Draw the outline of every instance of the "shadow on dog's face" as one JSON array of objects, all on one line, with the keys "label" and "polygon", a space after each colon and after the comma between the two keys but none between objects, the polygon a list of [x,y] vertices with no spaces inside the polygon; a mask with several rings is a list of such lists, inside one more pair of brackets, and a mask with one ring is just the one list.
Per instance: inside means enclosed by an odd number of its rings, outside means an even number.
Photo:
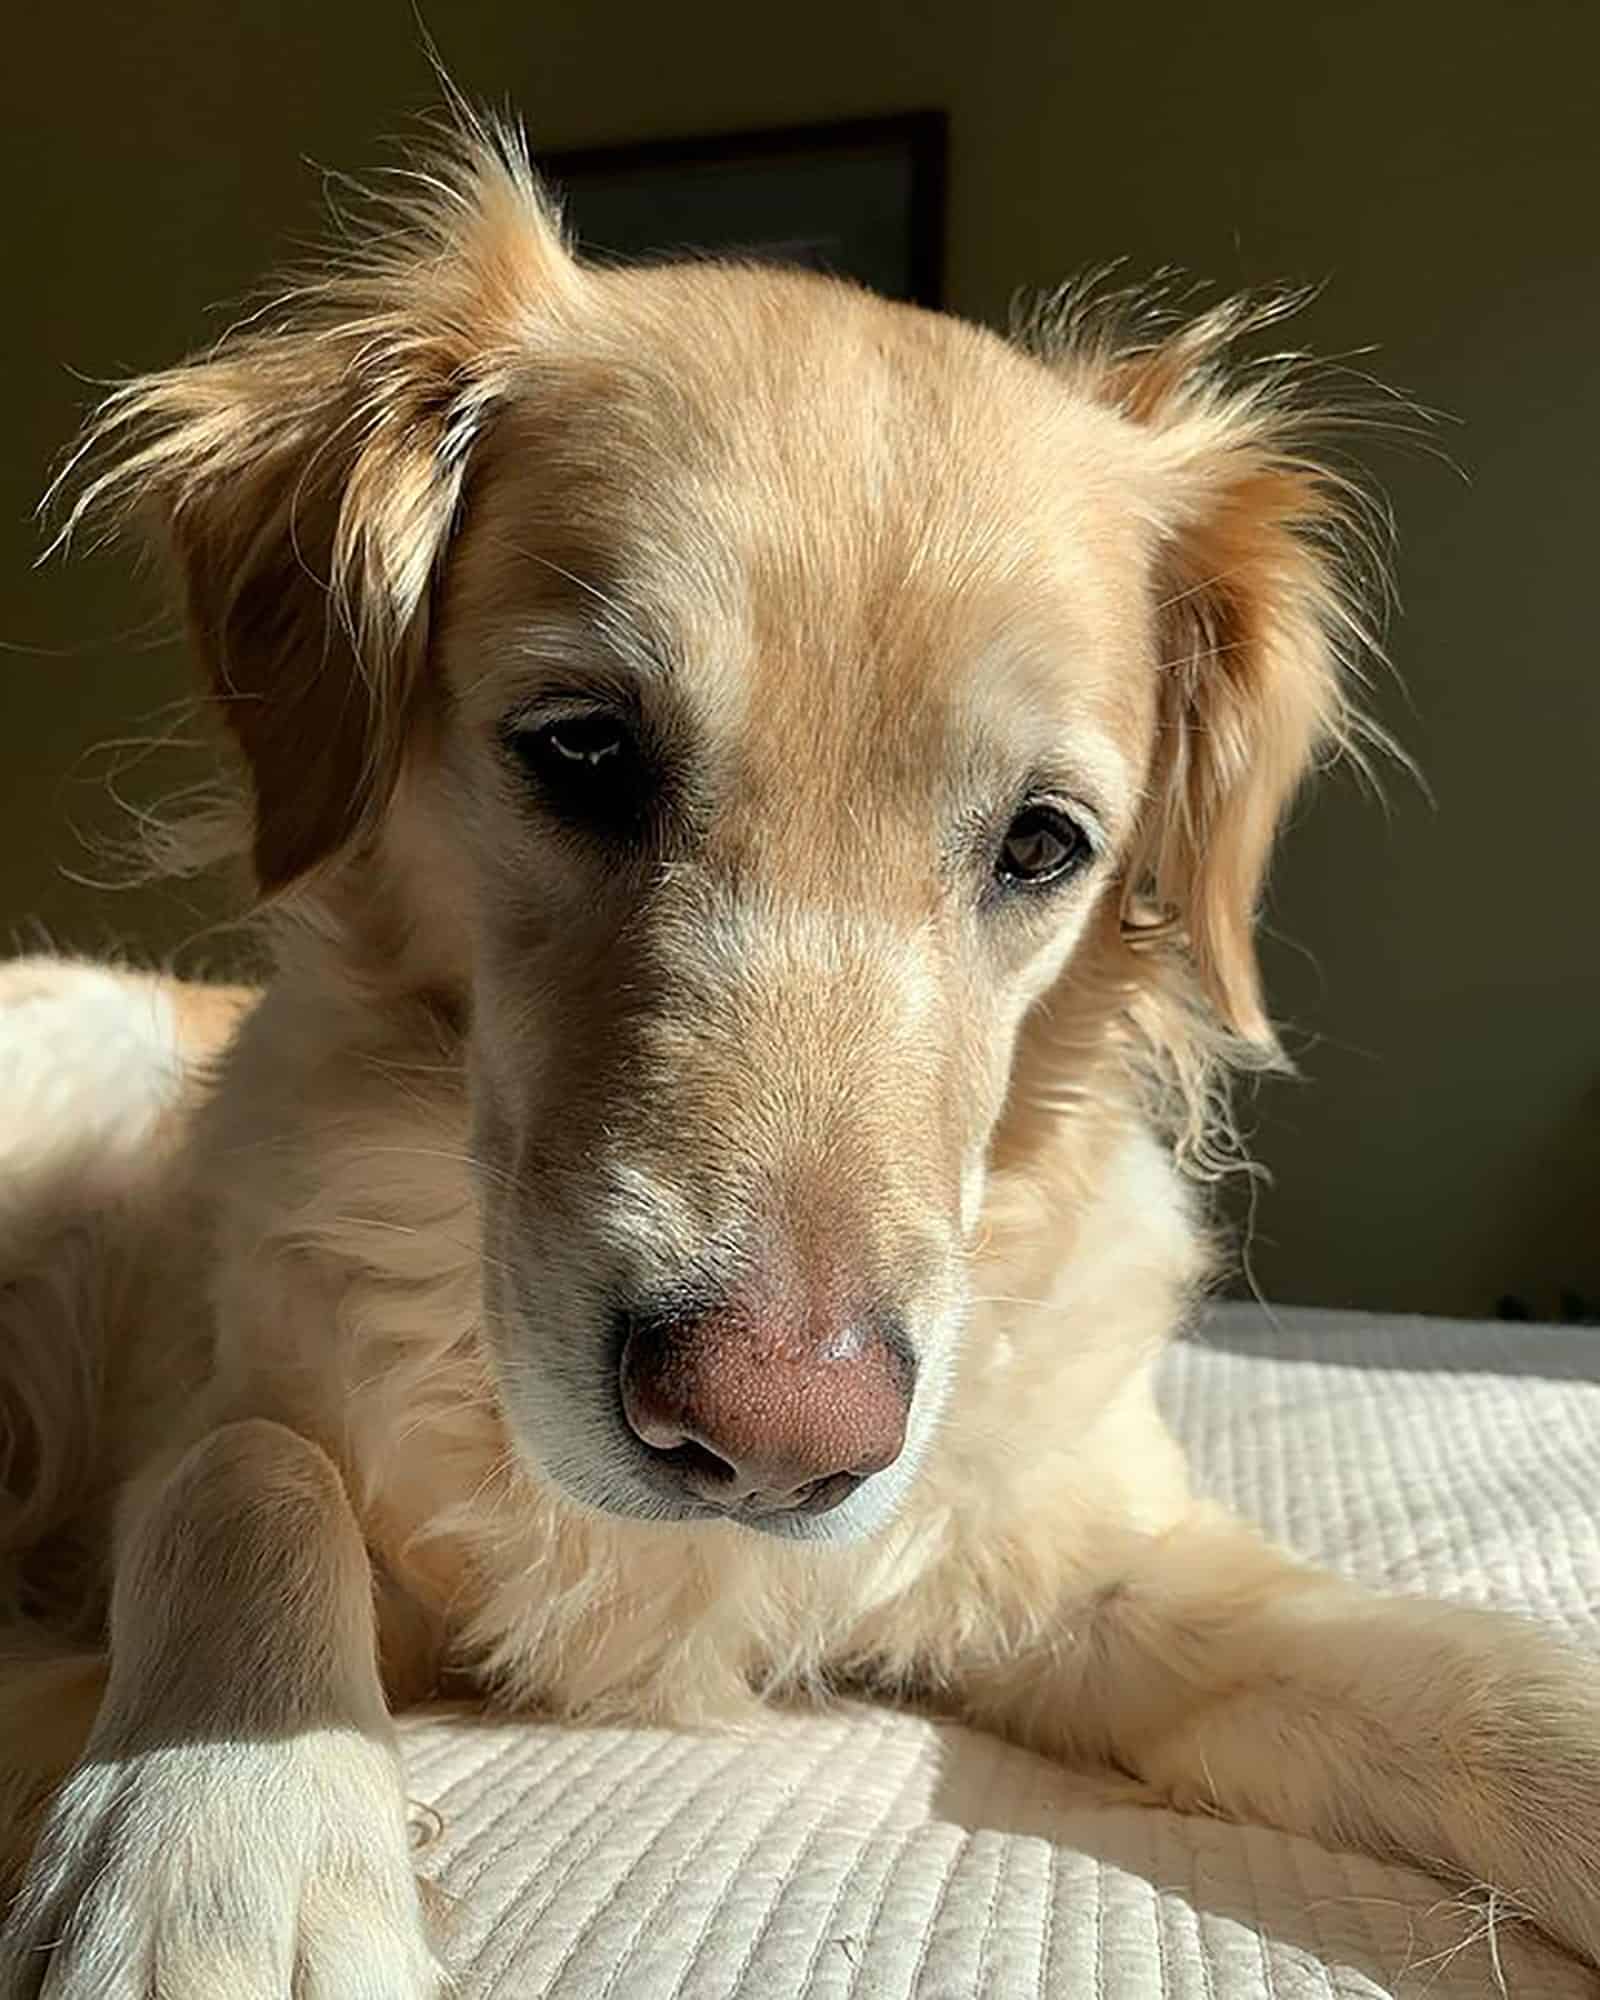
[{"label": "shadow on dog's face", "polygon": [[1230,380],[1221,361],[1250,314],[1232,306],[1165,329],[1104,314],[1053,325],[1033,349],[812,276],[704,265],[600,272],[575,263],[514,145],[473,126],[340,273],[284,301],[194,360],[116,392],[91,433],[78,505],[153,511],[183,575],[194,643],[252,778],[255,873],[264,895],[336,905],[352,939],[397,888],[425,957],[466,999],[475,1142],[484,1209],[486,1318],[508,1418],[532,1462],[583,1502],[635,1517],[733,1520],[793,1539],[850,1539],[886,1521],[916,1474],[952,1379],[968,1253],[1002,1116],[1093,1096],[1095,1052],[1137,1042],[1189,1087],[1204,1069],[1199,1022],[1269,1052],[1249,933],[1278,812],[1315,749],[1344,728],[1338,637],[1353,624],[1335,548],[1349,483],[1318,468],[1282,372]]},{"label": "shadow on dog's face", "polygon": [[1153,720],[1145,537],[1128,501],[1127,448],[1109,414],[1070,403],[1037,366],[966,328],[803,279],[700,269],[621,276],[562,387],[505,412],[482,446],[441,607],[449,811],[473,860],[474,1082],[493,1320],[508,1403],[540,1464],[580,1497],[632,1513],[730,1516],[783,1535],[842,1538],[882,1521],[915,1471],[944,1393],[962,1314],[963,1262],[1020,1019],[1083,938],[1133,821]]}]

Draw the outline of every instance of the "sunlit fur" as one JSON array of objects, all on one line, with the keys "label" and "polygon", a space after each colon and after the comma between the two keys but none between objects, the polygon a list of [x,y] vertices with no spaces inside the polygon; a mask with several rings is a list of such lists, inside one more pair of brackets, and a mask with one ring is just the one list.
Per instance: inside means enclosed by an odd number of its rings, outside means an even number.
[{"label": "sunlit fur", "polygon": [[[714,1722],[847,1684],[934,1702],[1071,1759],[1112,1763],[1163,1794],[1493,1881],[1591,1956],[1600,1946],[1594,1818],[1600,1715],[1586,1672],[1509,1620],[1375,1599],[1294,1566],[1194,1500],[1151,1397],[1151,1365],[1207,1276],[1205,1227],[1179,1164],[1211,1157],[1222,1067],[1274,1056],[1250,936],[1275,827],[1301,775],[1356,732],[1348,676],[1366,619],[1360,498],[1318,451],[1314,376],[1230,360],[1246,308],[1176,324],[1068,299],[1011,342],[814,277],[717,264],[614,271],[579,266],[513,142],[475,125],[411,177],[347,268],[271,300],[210,352],[113,395],[68,475],[69,525],[144,516],[173,555],[199,663],[250,781],[241,828],[275,971],[251,1007],[74,965],[27,962],[0,978],[0,1063],[10,1064],[3,1294],[0,1759],[19,1859],[95,1712],[110,1588],[114,1670],[89,1757],[60,1790],[10,1934],[7,1994],[26,1992],[52,1942],[64,1995],[158,1958],[206,1993],[205,1884],[164,1876],[172,1826],[189,1824],[243,1912],[230,1966],[276,1952],[317,2000],[375,1939],[394,1994],[427,1992],[382,1709],[461,1687],[564,1715]],[[658,1517],[619,1415],[605,1317],[619,1296],[766,1266],[903,1311],[922,1371],[903,1459],[802,1534]],[[623,688],[688,775],[670,839],[631,861],[549,825],[504,751],[506,719],[572,686]],[[983,845],[1041,767],[1093,813],[1099,858],[1053,898],[997,907]],[[157,1010],[156,1054],[105,1080],[88,1060],[110,992],[129,1022]],[[267,1792],[300,1815],[276,1847],[237,1834]],[[105,1870],[97,1832],[110,1813],[135,1830]]]}]

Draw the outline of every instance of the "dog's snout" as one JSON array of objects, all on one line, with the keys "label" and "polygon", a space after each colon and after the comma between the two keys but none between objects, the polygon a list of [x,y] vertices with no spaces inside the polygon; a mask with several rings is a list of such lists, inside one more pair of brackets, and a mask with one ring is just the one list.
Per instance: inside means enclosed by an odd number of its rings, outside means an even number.
[{"label": "dog's snout", "polygon": [[916,1370],[911,1347],[898,1323],[880,1313],[799,1326],[776,1316],[726,1307],[687,1314],[648,1315],[630,1319],[621,1357],[621,1398],[627,1423],[661,1470],[694,1496],[743,1513],[823,1512],[837,1505],[868,1477],[892,1464],[903,1447]]}]

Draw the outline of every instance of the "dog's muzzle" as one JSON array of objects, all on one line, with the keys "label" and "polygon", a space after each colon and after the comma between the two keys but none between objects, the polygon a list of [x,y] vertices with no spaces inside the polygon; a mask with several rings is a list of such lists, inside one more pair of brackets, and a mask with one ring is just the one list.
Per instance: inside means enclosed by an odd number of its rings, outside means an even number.
[{"label": "dog's muzzle", "polygon": [[755,1313],[724,1305],[628,1316],[621,1348],[620,1391],[624,1416],[658,1480],[735,1518],[826,1513],[897,1459],[904,1444],[916,1374],[915,1354],[899,1322],[884,1313],[836,1318]]}]

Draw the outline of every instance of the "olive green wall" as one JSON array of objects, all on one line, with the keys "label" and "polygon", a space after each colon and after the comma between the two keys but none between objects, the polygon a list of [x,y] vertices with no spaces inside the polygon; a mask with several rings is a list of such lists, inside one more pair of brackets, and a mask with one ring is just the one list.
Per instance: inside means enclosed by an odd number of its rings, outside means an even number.
[{"label": "olive green wall", "polygon": [[[1467,480],[1424,455],[1376,455],[1402,526],[1396,684],[1380,679],[1374,703],[1427,772],[1435,803],[1396,775],[1387,812],[1338,783],[1301,811],[1276,884],[1271,971],[1306,1081],[1269,1087],[1256,1102],[1257,1148],[1279,1177],[1258,1203],[1255,1271],[1277,1297],[1472,1312],[1517,1289],[1548,1308],[1562,1283],[1600,1294],[1600,932],[1594,891],[1600,692],[1594,645],[1595,466],[1600,463],[1600,161],[1592,82],[1600,67],[1600,11],[1587,4],[1293,6],[953,4],[559,4],[458,0],[426,8],[447,62],[468,91],[517,103],[540,142],[559,145],[944,104],[953,116],[949,289],[958,310],[1000,317],[1013,290],[1121,256],[1135,273],[1174,263],[1223,283],[1326,278],[1303,335],[1325,353],[1375,349],[1368,366],[1456,419],[1440,435]],[[219,9],[212,0],[148,0],[119,12],[36,6],[10,23],[0,119],[7,191],[0,550],[0,927],[96,946],[118,934],[164,950],[199,927],[203,905],[142,892],[111,900],[60,878],[70,825],[103,822],[104,763],[83,760],[95,742],[138,729],[182,688],[181,667],[116,560],[30,569],[38,545],[28,512],[90,392],[72,372],[104,377],[169,358],[220,324],[213,311],[318,224],[319,165],[361,169],[433,94],[408,6],[361,0]],[[139,797],[171,775],[157,759],[125,779]]]}]

